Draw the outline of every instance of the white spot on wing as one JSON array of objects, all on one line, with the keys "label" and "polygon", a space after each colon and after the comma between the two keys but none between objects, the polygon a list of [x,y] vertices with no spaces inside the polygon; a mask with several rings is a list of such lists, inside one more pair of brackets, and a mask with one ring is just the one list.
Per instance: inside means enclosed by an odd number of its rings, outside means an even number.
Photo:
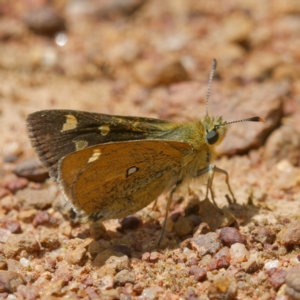
[{"label": "white spot on wing", "polygon": [[89,158],[88,163],[94,162],[94,161],[98,160],[101,154],[101,151],[98,149],[94,149],[93,152],[92,156]]},{"label": "white spot on wing", "polygon": [[132,167],[126,170],[128,171],[126,172],[127,174],[126,173],[127,177],[133,174],[139,170],[138,168],[134,166],[135,167]]},{"label": "white spot on wing", "polygon": [[74,129],[77,127],[78,122],[75,116],[70,114],[66,115],[66,121],[63,125],[63,127],[61,131],[62,132]]},{"label": "white spot on wing", "polygon": [[81,150],[87,147],[88,146],[88,142],[87,141],[83,141],[79,140],[81,141],[77,141],[76,140],[75,145],[77,151],[80,150]]},{"label": "white spot on wing", "polygon": [[106,136],[110,131],[110,129],[109,125],[103,125],[99,127],[99,129],[101,133],[102,136]]}]

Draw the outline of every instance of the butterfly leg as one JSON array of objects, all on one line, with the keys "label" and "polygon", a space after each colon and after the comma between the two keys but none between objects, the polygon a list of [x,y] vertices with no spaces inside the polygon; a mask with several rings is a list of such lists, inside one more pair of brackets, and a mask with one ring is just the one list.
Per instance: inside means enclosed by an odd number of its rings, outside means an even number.
[{"label": "butterfly leg", "polygon": [[208,173],[208,178],[206,194],[206,198],[208,198],[208,195],[209,191],[210,191],[212,199],[213,202],[216,207],[218,207],[215,201],[212,189],[212,185],[215,172],[218,172],[224,174],[226,177],[225,181],[228,187],[230,193],[235,203],[236,201],[230,185],[229,182],[229,177],[228,172],[222,169],[217,167],[213,164],[211,164],[206,167],[197,171],[197,176],[201,176],[207,173]]},{"label": "butterfly leg", "polygon": [[170,192],[169,196],[168,197],[166,209],[165,216],[161,231],[158,241],[158,245],[159,245],[163,236],[166,224],[167,218],[171,203],[173,195],[175,192],[177,188],[181,183],[181,181],[178,181],[175,185]]},{"label": "butterfly leg", "polygon": [[228,189],[233,200],[233,203],[236,203],[236,199],[235,198],[229,182],[229,175],[227,171],[219,168],[215,166],[215,171],[221,173],[225,175],[225,181],[227,185]]},{"label": "butterfly leg", "polygon": [[157,197],[153,204],[152,211],[155,209],[158,199]]}]

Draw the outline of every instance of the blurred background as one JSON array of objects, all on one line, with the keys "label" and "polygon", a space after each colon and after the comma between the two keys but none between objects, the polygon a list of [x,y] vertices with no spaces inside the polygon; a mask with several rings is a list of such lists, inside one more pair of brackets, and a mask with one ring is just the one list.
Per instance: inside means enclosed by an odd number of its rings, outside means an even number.
[{"label": "blurred background", "polygon": [[[287,138],[300,145],[298,132],[299,128],[300,58],[300,6],[298,0],[250,1],[160,0],[41,0],[9,1],[1,0],[0,5],[0,126],[1,130],[0,141],[4,148],[4,157],[30,148],[25,132],[24,121],[28,113],[38,110],[66,108],[113,114],[155,117],[177,121],[201,118],[205,113],[205,100],[210,69],[213,58],[217,58],[218,64],[212,88],[209,110],[211,115],[222,116],[229,121],[259,115],[267,120],[265,126],[245,123],[230,126],[228,137],[220,149],[220,153],[231,155],[243,153],[263,145],[274,130],[281,129],[268,147],[270,152],[280,151]],[[299,154],[293,153],[292,164],[299,165]],[[275,153],[267,153],[267,157],[272,158]],[[280,156],[286,157],[287,151]]]}]

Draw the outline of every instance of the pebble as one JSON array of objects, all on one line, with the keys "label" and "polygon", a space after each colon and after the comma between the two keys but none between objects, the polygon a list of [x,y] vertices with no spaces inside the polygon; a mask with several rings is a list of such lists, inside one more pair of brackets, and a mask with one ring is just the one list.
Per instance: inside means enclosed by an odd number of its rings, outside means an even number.
[{"label": "pebble", "polygon": [[37,8],[26,13],[24,17],[24,21],[27,26],[31,30],[35,33],[43,35],[52,36],[56,33],[62,31],[66,31],[66,23],[63,17],[55,10],[50,6],[43,6],[38,8]]},{"label": "pebble", "polygon": [[222,243],[226,246],[230,246],[236,243],[245,244],[246,244],[246,239],[236,228],[232,227],[225,227],[221,229],[220,234],[220,239]]},{"label": "pebble", "polygon": [[39,234],[39,241],[43,247],[47,248],[48,249],[57,249],[60,245],[59,237],[57,233],[57,230],[55,229],[44,227],[42,227],[42,229]]},{"label": "pebble", "polygon": [[158,298],[159,296],[159,292],[161,292],[161,288],[157,286],[153,286],[148,288],[143,289],[142,296],[146,298],[146,299],[153,300]]},{"label": "pebble", "polygon": [[86,248],[82,246],[79,246],[75,248],[76,249],[72,251],[67,254],[67,259],[68,263],[75,265],[79,265],[82,266],[84,265],[87,258],[86,254],[87,252]]},{"label": "pebble", "polygon": [[226,299],[231,300],[236,299],[237,293],[237,284],[235,279],[225,275],[226,274],[221,274],[217,276],[213,282],[209,287],[208,294],[208,298],[211,299]]},{"label": "pebble", "polygon": [[275,268],[273,268],[266,271],[269,277],[268,280],[270,284],[271,284],[274,289],[278,290],[281,286],[281,285],[285,283],[286,271],[284,270],[279,269]]},{"label": "pebble", "polygon": [[265,263],[264,268],[267,270],[275,268],[278,268],[279,264],[279,260],[275,259],[277,260],[271,260]]},{"label": "pebble", "polygon": [[196,250],[202,256],[203,256],[207,254],[213,254],[217,252],[220,248],[221,246],[220,240],[219,242],[218,235],[214,232],[209,232],[209,233],[202,235],[198,235],[200,236],[191,239],[190,243],[192,247],[192,249]]},{"label": "pebble", "polygon": [[39,298],[39,289],[37,287],[31,286],[19,285],[17,288],[17,290],[18,294],[22,296],[24,299],[29,300],[34,300]]},{"label": "pebble", "polygon": [[35,182],[44,182],[49,176],[48,172],[42,165],[40,161],[36,158],[32,158],[25,160],[17,165],[13,171],[17,176],[26,178],[27,180]]},{"label": "pebble", "polygon": [[52,204],[57,195],[57,188],[53,186],[50,187],[42,190],[25,189],[21,190],[16,193],[16,197],[18,198],[19,202],[22,206],[22,208],[27,209],[36,208],[34,209],[44,210],[52,206]]},{"label": "pebble", "polygon": [[114,277],[111,275],[106,275],[96,280],[94,284],[95,284],[95,286],[101,290],[105,290],[112,289],[114,285]]},{"label": "pebble", "polygon": [[38,212],[34,218],[32,223],[34,227],[38,227],[37,226],[49,223],[52,219],[52,216],[46,211],[38,211]]},{"label": "pebble", "polygon": [[[0,254],[0,270],[4,270],[7,269],[7,260],[5,256],[1,253]],[[1,232],[0,234],[1,236]]]},{"label": "pebble", "polygon": [[128,257],[129,256],[124,255],[122,256],[110,256],[105,263],[106,265],[111,267],[115,269],[118,272],[124,269],[129,269],[130,267],[130,261]]},{"label": "pebble", "polygon": [[19,253],[23,250],[24,250],[30,253],[33,252],[37,251],[41,248],[40,247],[34,235],[32,234],[25,233],[21,234],[11,234],[8,239],[5,245],[4,250],[4,254],[8,257],[13,257]]},{"label": "pebble", "polygon": [[123,254],[129,257],[133,256],[132,255],[131,250],[127,245],[120,244],[116,244],[118,245],[115,245],[113,249],[114,249],[115,252],[118,252]]},{"label": "pebble", "polygon": [[208,268],[210,271],[223,268],[228,268],[230,264],[231,257],[230,255],[230,251],[228,247],[223,247],[216,253],[209,263]]},{"label": "pebble", "polygon": [[22,275],[16,272],[10,271],[0,270],[0,292],[8,292],[13,293],[17,291],[17,287],[25,282],[23,278]]},{"label": "pebble", "polygon": [[280,243],[287,246],[294,245],[300,245],[300,221],[294,221],[294,222],[286,224],[284,228],[280,231],[278,235],[278,239],[279,243]]},{"label": "pebble", "polygon": [[300,165],[300,155],[299,151],[300,145],[300,136],[298,131],[292,126],[282,125],[271,133],[266,142],[263,155],[264,159],[268,165],[272,165],[284,159],[288,160],[291,165],[298,166]]},{"label": "pebble", "polygon": [[4,224],[5,229],[9,230],[12,233],[20,233],[22,232],[21,225],[17,220],[6,220],[5,219]]},{"label": "pebble", "polygon": [[249,253],[244,244],[236,243],[232,245],[230,249],[230,254],[232,261],[240,263],[238,262],[241,262],[246,261],[249,257],[250,254]]},{"label": "pebble", "polygon": [[138,81],[142,84],[146,86],[154,87],[160,85],[169,85],[173,83],[189,80],[189,76],[182,63],[178,60],[160,58],[160,61],[146,60],[142,61],[135,65],[134,69],[134,73]]},{"label": "pebble", "polygon": [[181,237],[187,236],[193,232],[193,228],[195,227],[195,223],[188,217],[186,217],[180,216],[174,226],[174,229],[178,236]]},{"label": "pebble", "polygon": [[193,235],[193,237],[197,237],[197,236],[205,234],[209,232],[210,232],[210,228],[208,224],[204,222],[203,222],[196,228],[194,229],[196,229]]},{"label": "pebble", "polygon": [[285,291],[285,292],[291,299],[296,300],[300,300],[300,275],[299,277],[300,271],[300,265],[298,265],[288,270],[285,279],[286,284]]},{"label": "pebble", "polygon": [[6,243],[8,239],[11,234],[12,233],[8,230],[0,227],[0,242],[2,243]]},{"label": "pebble", "polygon": [[36,215],[37,215],[38,211],[35,209],[30,209],[26,210],[23,210],[19,212],[18,216],[19,220],[20,220],[25,223],[31,223]]},{"label": "pebble", "polygon": [[189,273],[194,276],[194,279],[199,282],[200,282],[204,281],[207,277],[207,273],[206,273],[205,269],[202,268],[195,265],[194,265],[190,267],[190,269]]},{"label": "pebble", "polygon": [[114,277],[114,282],[115,286],[123,286],[127,283],[135,284],[136,277],[134,273],[128,270],[124,269],[117,273]]},{"label": "pebble", "polygon": [[141,220],[139,216],[134,215],[130,215],[121,220],[120,225],[121,223],[121,230],[130,230],[135,229],[141,224]]},{"label": "pebble", "polygon": [[8,189],[5,188],[0,186],[0,199],[4,198],[6,196],[10,194],[8,193],[10,193]]},{"label": "pebble", "polygon": [[4,183],[4,188],[8,189],[10,192],[15,193],[19,190],[21,190],[25,188],[29,183],[29,181],[27,179],[23,178],[16,178],[14,179],[7,181],[9,182]]},{"label": "pebble", "polygon": [[267,243],[272,245],[275,240],[276,236],[275,232],[274,232],[266,227],[258,226],[251,232],[252,239],[263,244]]},{"label": "pebble", "polygon": [[104,237],[106,234],[106,229],[102,222],[95,222],[91,224],[90,225],[90,234],[93,239],[97,241]]}]

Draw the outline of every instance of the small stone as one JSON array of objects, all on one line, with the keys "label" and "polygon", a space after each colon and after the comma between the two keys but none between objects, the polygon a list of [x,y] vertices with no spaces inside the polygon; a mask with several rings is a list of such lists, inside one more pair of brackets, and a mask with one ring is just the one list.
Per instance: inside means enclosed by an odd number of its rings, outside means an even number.
[{"label": "small stone", "polygon": [[249,259],[251,260],[242,263],[241,265],[244,271],[249,274],[253,274],[254,273],[258,270],[262,268],[263,264],[263,263],[260,262],[253,259]]},{"label": "small stone", "polygon": [[232,245],[236,243],[245,244],[246,244],[246,239],[236,228],[232,227],[224,227],[226,228],[222,228],[220,234],[220,239],[223,244],[230,247]]},{"label": "small stone", "polygon": [[159,259],[160,257],[160,253],[156,252],[151,252],[150,254],[149,261],[153,263],[156,263]]},{"label": "small stone", "polygon": [[110,245],[107,241],[103,240],[98,240],[100,241],[92,241],[89,245],[88,250],[92,257],[94,257],[99,253],[103,251],[108,249],[110,246]]},{"label": "small stone", "polygon": [[59,237],[57,233],[57,230],[44,227],[42,227],[42,229],[39,234],[39,241],[43,247],[47,248],[48,249],[57,249],[60,245]]},{"label": "small stone", "polygon": [[279,264],[279,260],[277,259],[275,260],[271,260],[266,262],[264,266],[265,269],[267,270],[275,268],[278,268]]},{"label": "small stone", "polygon": [[0,199],[1,199],[6,196],[10,194],[8,193],[10,193],[8,189],[1,187],[0,188]]},{"label": "small stone", "polygon": [[120,299],[119,292],[115,289],[111,289],[107,290],[101,290],[99,293],[99,298],[97,299],[106,300],[118,300]]},{"label": "small stone", "polygon": [[232,261],[237,262],[241,262],[246,261],[249,257],[249,253],[244,244],[236,243],[232,245],[230,249],[230,253]]},{"label": "small stone", "polygon": [[20,220],[25,223],[31,223],[38,212],[36,209],[29,209],[27,210],[21,211],[18,216],[19,220]]},{"label": "small stone", "polygon": [[13,171],[17,176],[26,178],[30,181],[37,182],[44,182],[49,176],[48,172],[42,165],[40,161],[36,158],[31,158],[19,163]]},{"label": "small stone", "polygon": [[218,275],[210,286],[208,292],[208,298],[211,299],[236,299],[237,293],[237,284],[235,279],[228,276],[222,275]]},{"label": "small stone", "polygon": [[21,228],[21,224],[16,220],[5,220],[4,223],[4,227],[10,231],[12,233],[20,233],[22,232]]},{"label": "small stone", "polygon": [[299,300],[300,298],[300,276],[299,278],[300,270],[300,265],[298,265],[288,270],[285,279],[286,286],[285,288],[285,292],[291,299],[295,300]]},{"label": "small stone", "polygon": [[150,253],[148,252],[146,252],[142,254],[142,259],[141,257],[142,261],[149,261],[150,259]]},{"label": "small stone", "polygon": [[195,224],[192,220],[187,217],[180,216],[176,223],[175,222],[174,229],[178,236],[183,237],[188,235],[192,233],[195,226]]},{"label": "small stone", "polygon": [[173,83],[189,80],[189,76],[187,72],[182,64],[180,60],[168,59],[160,58],[159,62],[150,59],[142,61],[135,65],[134,73],[139,82],[146,86],[150,86],[154,87],[160,85],[169,85]]},{"label": "small stone", "polygon": [[230,251],[228,247],[223,247],[216,253],[210,262],[208,266],[208,269],[212,271],[213,270],[224,268],[228,268],[230,264],[231,257],[230,256]]},{"label": "small stone", "polygon": [[287,246],[294,245],[300,245],[300,221],[296,221],[285,225],[287,226],[285,226],[279,233],[278,236],[278,241],[282,244]]},{"label": "small stone", "polygon": [[132,255],[131,250],[128,246],[120,244],[118,244],[114,246],[114,251],[117,252],[121,253],[129,257],[133,256]]},{"label": "small stone", "polygon": [[23,178],[16,178],[9,181],[4,184],[4,188],[8,189],[10,192],[15,193],[19,190],[21,190],[25,188],[29,183],[29,182],[27,179]]},{"label": "small stone", "polygon": [[105,265],[109,266],[114,269],[118,272],[124,269],[129,269],[130,267],[130,262],[128,256],[124,255],[119,257],[117,256],[110,256],[105,263]]},{"label": "small stone", "polygon": [[202,235],[199,236],[195,238],[192,238],[190,242],[193,249],[197,251],[202,256],[206,255],[207,254],[212,254],[216,253],[221,246],[221,244],[219,240],[218,241],[218,236],[217,234],[213,232],[209,232],[209,233]]},{"label": "small stone", "polygon": [[24,281],[23,277],[19,273],[11,271],[7,271],[1,270],[0,273],[0,292],[4,292],[6,291],[12,293],[16,292],[18,286],[24,283]]},{"label": "small stone", "polygon": [[256,241],[261,243],[264,244],[266,243],[271,244],[275,241],[276,235],[274,232],[269,229],[265,227],[259,227],[261,226],[257,227],[251,232],[252,238]]},{"label": "small stone", "polygon": [[140,295],[145,287],[145,283],[141,282],[139,282],[133,286],[132,290],[138,295]]},{"label": "small stone", "polygon": [[23,250],[24,250],[30,253],[36,251],[40,249],[39,245],[34,235],[26,233],[27,234],[14,234],[10,235],[5,245],[4,250],[4,254],[8,257],[13,257],[19,253]]},{"label": "small stone", "polygon": [[52,219],[51,215],[46,211],[39,211],[35,217],[34,218],[32,223],[34,227],[38,227],[37,226],[49,223]]},{"label": "small stone", "polygon": [[22,208],[27,209],[36,208],[34,209],[44,210],[52,206],[52,204],[54,200],[57,196],[57,188],[53,186],[50,187],[46,189],[38,190],[29,189],[29,188],[21,190],[16,193],[16,197],[18,198],[19,202],[22,206]]},{"label": "small stone", "polygon": [[95,222],[90,225],[90,233],[92,238],[97,241],[98,240],[102,238],[106,235],[106,229],[102,222]]},{"label": "small stone", "polygon": [[144,297],[146,299],[152,300],[160,298],[159,297],[159,293],[163,292],[162,291],[161,287],[157,286],[151,286],[153,287],[145,288],[142,293],[142,297]]},{"label": "small stone", "polygon": [[[7,267],[7,260],[5,256],[1,253],[0,254],[0,270],[5,270]],[[0,234],[1,236],[1,232]]]},{"label": "small stone", "polygon": [[136,229],[141,223],[141,218],[135,215],[130,215],[121,220],[120,225],[121,223],[121,230],[129,230]]},{"label": "small stone", "polygon": [[48,6],[43,6],[30,11],[25,15],[24,20],[29,29],[36,33],[49,36],[53,36],[55,33],[66,30],[66,23],[63,17],[56,11],[52,7]]},{"label": "small stone", "polygon": [[266,271],[269,277],[268,280],[270,284],[271,284],[274,289],[278,290],[281,286],[283,283],[284,285],[286,275],[286,271],[274,268],[273,268]]},{"label": "small stone", "polygon": [[199,199],[195,197],[195,198],[192,199],[185,208],[184,211],[185,216],[191,215],[193,214],[197,214],[199,210],[200,203]]},{"label": "small stone", "polygon": [[11,234],[12,233],[8,230],[0,227],[0,242],[2,243],[6,243],[8,239]]},{"label": "small stone", "polygon": [[135,284],[136,277],[134,273],[129,271],[129,270],[124,269],[117,273],[114,277],[114,282],[115,286],[123,286],[127,283]]},{"label": "small stone", "polygon": [[210,232],[210,228],[208,224],[204,222],[202,222],[197,228],[194,233],[193,236],[193,237],[197,237],[197,236],[205,234],[209,232]]},{"label": "small stone", "polygon": [[273,165],[279,162],[284,159],[289,161],[292,165],[296,166],[300,166],[300,155],[299,151],[300,145],[300,138],[299,133],[293,126],[283,125],[277,129],[272,132],[268,138],[264,150],[264,161],[266,161],[268,165]]},{"label": "small stone", "polygon": [[75,265],[78,265],[83,266],[87,258],[86,255],[87,249],[86,251],[85,247],[79,246],[77,247],[67,255],[67,259],[68,263]]},{"label": "small stone", "polygon": [[31,286],[19,285],[17,288],[18,295],[19,293],[24,299],[29,300],[34,300],[39,298],[39,291],[37,287]]},{"label": "small stone", "polygon": [[193,275],[195,280],[199,282],[201,282],[205,280],[207,276],[207,275],[206,271],[202,268],[197,266],[191,266],[189,271],[191,275]]},{"label": "small stone", "polygon": [[95,285],[95,286],[101,290],[105,290],[112,289],[114,285],[114,277],[111,275],[106,275],[96,280]]}]

